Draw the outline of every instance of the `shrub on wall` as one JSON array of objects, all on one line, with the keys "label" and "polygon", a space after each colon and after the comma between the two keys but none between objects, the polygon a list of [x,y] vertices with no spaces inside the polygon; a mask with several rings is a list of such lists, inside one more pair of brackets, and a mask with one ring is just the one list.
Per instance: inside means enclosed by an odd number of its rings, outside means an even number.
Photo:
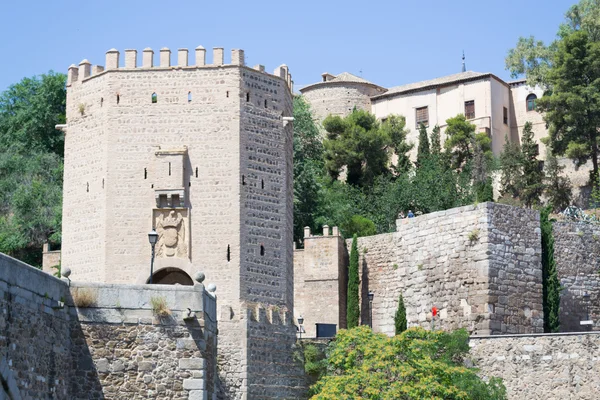
[{"label": "shrub on wall", "polygon": [[552,233],[552,223],[549,217],[552,207],[548,206],[542,210],[540,216],[542,240],[542,262],[543,284],[543,300],[544,322],[544,332],[558,332],[560,324],[559,319],[560,295],[560,282],[557,275],[556,264],[554,260],[554,239]]},{"label": "shrub on wall", "polygon": [[395,327],[395,334],[397,335],[403,333],[407,329],[406,310],[402,294],[400,294],[398,302],[398,308],[395,315],[394,319]]},{"label": "shrub on wall", "polygon": [[356,233],[353,237],[350,255],[350,261],[348,275],[347,302],[347,327],[352,328],[359,325],[360,310],[359,305],[359,255],[357,245],[357,237]]}]

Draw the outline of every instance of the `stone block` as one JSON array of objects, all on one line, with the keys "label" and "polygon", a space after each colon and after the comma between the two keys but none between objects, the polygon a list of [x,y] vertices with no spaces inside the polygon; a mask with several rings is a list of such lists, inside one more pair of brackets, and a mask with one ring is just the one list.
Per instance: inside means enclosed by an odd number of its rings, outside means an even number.
[{"label": "stone block", "polygon": [[205,389],[206,385],[206,383],[204,379],[184,379],[183,382],[183,388],[186,390],[201,390]]},{"label": "stone block", "polygon": [[207,390],[191,390],[188,395],[188,400],[209,400],[210,398]]},{"label": "stone block", "polygon": [[179,368],[182,369],[196,370],[200,370],[204,369],[206,364],[205,359],[201,358],[189,358],[187,359],[180,359],[179,362]]}]

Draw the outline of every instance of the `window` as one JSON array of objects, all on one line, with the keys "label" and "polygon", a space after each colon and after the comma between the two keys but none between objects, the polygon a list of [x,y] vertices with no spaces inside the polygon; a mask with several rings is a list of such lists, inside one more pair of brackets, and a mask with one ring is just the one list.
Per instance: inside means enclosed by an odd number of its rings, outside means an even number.
[{"label": "window", "polygon": [[416,128],[418,129],[421,123],[422,124],[426,127],[428,126],[428,107],[419,107],[421,108],[416,108]]},{"label": "window", "polygon": [[466,101],[465,104],[465,115],[466,119],[471,119],[475,118],[475,105],[474,100],[470,100],[472,101]]},{"label": "window", "polygon": [[188,93],[188,103],[191,103],[192,101],[192,95],[191,91],[189,92]]},{"label": "window", "polygon": [[527,107],[527,111],[534,111],[536,106],[536,102],[537,96],[534,94],[529,94],[526,99]]},{"label": "window", "polygon": [[154,92],[151,96],[151,101],[153,104],[157,103],[157,94],[155,93]]},{"label": "window", "polygon": [[503,107],[503,122],[504,124],[508,124],[508,109],[505,107]]}]

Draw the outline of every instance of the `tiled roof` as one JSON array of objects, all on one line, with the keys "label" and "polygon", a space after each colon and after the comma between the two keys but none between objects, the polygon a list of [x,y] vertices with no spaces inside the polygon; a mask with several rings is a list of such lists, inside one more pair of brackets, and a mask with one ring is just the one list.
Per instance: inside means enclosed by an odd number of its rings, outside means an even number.
[{"label": "tiled roof", "polygon": [[354,82],[363,83],[374,84],[362,78],[347,72],[344,72],[334,77],[335,78],[330,81],[335,82]]},{"label": "tiled roof", "polygon": [[319,82],[307,85],[300,89],[301,92],[309,88],[316,87],[314,86],[333,84],[346,82],[357,83],[361,83],[369,85],[385,90],[385,89],[373,83],[355,75],[347,72],[343,72],[325,82]]},{"label": "tiled roof", "polygon": [[483,73],[468,71],[459,73],[428,80],[394,87],[390,88],[387,92],[377,97],[386,97],[397,94],[427,89],[462,81],[474,80],[492,75],[489,73]]}]

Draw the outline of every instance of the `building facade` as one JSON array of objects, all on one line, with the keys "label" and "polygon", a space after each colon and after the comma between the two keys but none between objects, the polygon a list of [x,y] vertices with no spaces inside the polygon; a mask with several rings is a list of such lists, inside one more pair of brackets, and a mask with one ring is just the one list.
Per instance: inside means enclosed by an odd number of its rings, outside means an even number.
[{"label": "building facade", "polygon": [[[461,73],[425,81],[398,86],[387,89],[348,73],[343,73],[337,76],[323,73],[323,81],[299,89],[311,105],[317,117],[321,120],[330,114],[343,116],[349,114],[354,107],[371,111],[379,120],[384,120],[390,115],[403,115],[406,119],[406,126],[410,131],[407,140],[418,143],[418,125],[422,123],[427,127],[432,128],[438,124],[444,133],[447,119],[463,113],[470,122],[476,126],[479,132],[487,132],[492,140],[492,150],[497,156],[501,151],[507,136],[510,141],[519,141],[523,125],[528,121],[533,122],[536,138],[544,137],[547,133],[542,117],[535,109],[535,99],[542,95],[541,89],[528,87],[524,81],[506,82],[493,74],[466,71]],[[413,151],[416,157],[416,145]]]}]

